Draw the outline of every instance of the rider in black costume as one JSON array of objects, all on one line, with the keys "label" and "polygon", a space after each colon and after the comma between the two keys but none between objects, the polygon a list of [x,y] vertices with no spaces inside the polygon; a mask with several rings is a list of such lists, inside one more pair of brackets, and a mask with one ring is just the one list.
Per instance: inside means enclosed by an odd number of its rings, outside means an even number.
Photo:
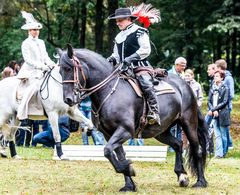
[{"label": "rider in black costume", "polygon": [[[138,18],[132,14],[130,8],[120,8],[115,11],[115,13],[109,16],[108,19],[116,19],[116,23],[120,30],[121,30],[115,38],[115,42],[113,54],[107,59],[114,64],[119,63],[123,63],[123,69],[127,69],[128,67],[132,67],[133,71],[135,74],[139,82],[142,91],[149,104],[150,110],[149,114],[147,116],[150,125],[151,124],[158,123],[160,126],[159,105],[158,107],[157,97],[153,89],[152,76],[147,70],[152,70],[152,67],[147,59],[151,52],[151,49],[149,37],[149,33],[147,29],[139,26],[132,22]],[[144,68],[146,71],[139,71],[139,68]]]}]

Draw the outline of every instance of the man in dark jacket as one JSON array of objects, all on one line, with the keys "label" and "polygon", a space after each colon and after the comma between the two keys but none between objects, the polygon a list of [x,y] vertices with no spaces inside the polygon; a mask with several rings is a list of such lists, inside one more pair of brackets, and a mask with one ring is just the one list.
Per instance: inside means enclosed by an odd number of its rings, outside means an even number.
[{"label": "man in dark jacket", "polygon": [[108,58],[109,62],[123,63],[123,70],[127,70],[129,66],[132,68],[139,82],[142,91],[148,103],[149,103],[150,111],[147,117],[150,124],[158,123],[160,126],[159,105],[158,107],[157,97],[153,89],[152,77],[150,73],[152,69],[152,67],[147,59],[151,52],[151,49],[149,37],[147,29],[139,26],[132,22],[138,17],[132,15],[130,8],[120,8],[115,11],[115,13],[109,16],[108,19],[115,19],[117,25],[121,31],[118,34],[115,39],[115,42],[113,54]]}]

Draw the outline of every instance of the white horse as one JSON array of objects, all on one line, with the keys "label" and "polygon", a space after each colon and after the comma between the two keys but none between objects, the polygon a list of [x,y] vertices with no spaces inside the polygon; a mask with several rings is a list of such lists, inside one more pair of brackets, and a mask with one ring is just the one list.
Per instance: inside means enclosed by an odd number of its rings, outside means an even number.
[{"label": "white horse", "polygon": [[[55,67],[51,72],[45,74],[44,78],[39,81],[39,85],[44,82],[45,87],[43,87],[40,93],[42,98],[41,99],[42,104],[46,112],[47,116],[52,128],[53,132],[54,139],[56,144],[57,154],[60,159],[67,159],[63,154],[61,146],[61,137],[59,132],[58,123],[58,119],[60,115],[68,114],[70,118],[77,121],[86,123],[89,129],[93,128],[92,122],[84,116],[76,106],[70,107],[64,103],[63,98],[62,78],[59,72],[59,67]],[[15,137],[15,134],[17,130],[16,126],[18,126],[19,122],[16,118],[17,111],[19,104],[16,99],[17,90],[19,85],[20,81],[17,77],[10,77],[3,79],[0,83],[0,133],[4,133],[3,134],[6,140],[9,140],[9,145],[11,157],[15,158],[19,158],[16,152],[14,141]],[[11,124],[8,124],[11,118]]]}]

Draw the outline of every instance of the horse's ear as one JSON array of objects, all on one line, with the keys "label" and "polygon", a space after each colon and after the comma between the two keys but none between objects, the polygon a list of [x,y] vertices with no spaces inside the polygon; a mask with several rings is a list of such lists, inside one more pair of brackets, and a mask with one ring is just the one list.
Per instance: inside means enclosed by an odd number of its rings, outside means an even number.
[{"label": "horse's ear", "polygon": [[69,58],[72,59],[73,55],[73,46],[72,48],[71,44],[68,43],[67,46],[67,53]]},{"label": "horse's ear", "polygon": [[63,52],[64,51],[60,48],[56,48],[56,52],[59,57],[61,57],[61,56]]},{"label": "horse's ear", "polygon": [[61,56],[63,52],[63,50],[59,48],[56,48],[56,53],[53,54],[53,56],[55,59],[59,59]]}]

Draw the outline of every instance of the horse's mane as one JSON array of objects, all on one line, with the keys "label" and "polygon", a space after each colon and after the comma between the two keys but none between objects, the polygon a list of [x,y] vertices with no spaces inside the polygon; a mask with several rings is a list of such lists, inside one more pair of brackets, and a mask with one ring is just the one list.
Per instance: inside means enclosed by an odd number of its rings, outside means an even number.
[{"label": "horse's mane", "polygon": [[104,67],[110,69],[114,68],[113,67],[107,60],[106,58],[105,58],[101,55],[93,51],[86,49],[74,49],[75,55],[81,60],[87,64],[90,64],[94,66],[99,66]]}]

